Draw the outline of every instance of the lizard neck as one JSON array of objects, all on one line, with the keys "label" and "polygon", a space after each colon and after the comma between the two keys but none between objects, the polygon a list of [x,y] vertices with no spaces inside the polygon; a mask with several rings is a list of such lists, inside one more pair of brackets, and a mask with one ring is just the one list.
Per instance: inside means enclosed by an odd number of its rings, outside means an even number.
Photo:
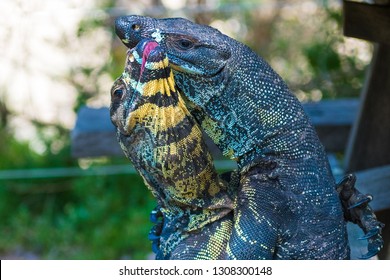
[{"label": "lizard neck", "polygon": [[213,77],[193,76],[177,72],[175,76],[179,86],[184,92],[188,100],[187,105],[202,127],[227,157],[240,161],[245,160],[246,154],[255,152],[259,155],[264,154],[272,154],[277,155],[291,151],[295,141],[285,141],[289,137],[301,137],[293,133],[304,127],[310,126],[301,105],[297,99],[290,91],[278,74],[274,72],[270,66],[247,47],[235,41],[231,41],[231,48],[236,50],[222,71]]},{"label": "lizard neck", "polygon": [[[148,187],[159,201],[167,223],[175,225],[179,222],[187,232],[201,228],[205,225],[221,218],[233,210],[233,203],[227,191],[227,185],[220,180],[214,167],[212,158],[203,140],[202,133],[199,127],[188,111],[178,91],[172,89],[169,95],[159,96],[150,96],[146,99],[140,99],[138,108],[129,118],[128,123],[131,123],[133,132],[129,141],[125,146],[132,148],[127,154],[143,178]],[[162,98],[171,100],[162,104],[160,103]]]}]

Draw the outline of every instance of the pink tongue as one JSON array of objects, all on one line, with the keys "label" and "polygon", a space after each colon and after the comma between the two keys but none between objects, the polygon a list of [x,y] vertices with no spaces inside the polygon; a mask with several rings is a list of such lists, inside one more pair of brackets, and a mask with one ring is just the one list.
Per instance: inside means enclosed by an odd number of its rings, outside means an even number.
[{"label": "pink tongue", "polygon": [[145,67],[146,61],[151,51],[159,45],[156,42],[152,41],[150,42],[148,42],[144,48],[143,52],[142,61],[140,76],[141,76],[143,72]]}]

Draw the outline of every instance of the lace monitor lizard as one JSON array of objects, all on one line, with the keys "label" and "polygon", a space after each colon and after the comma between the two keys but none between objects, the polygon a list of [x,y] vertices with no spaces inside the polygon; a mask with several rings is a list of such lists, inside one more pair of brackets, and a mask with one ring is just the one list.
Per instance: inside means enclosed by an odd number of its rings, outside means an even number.
[{"label": "lace monitor lizard", "polygon": [[187,109],[174,81],[165,52],[152,40],[143,40],[133,49],[128,51],[124,73],[115,81],[111,91],[111,120],[117,128],[117,137],[125,154],[132,162],[159,203],[158,209],[164,217],[164,226],[160,220],[149,236],[154,242],[154,249],[158,259],[224,259],[233,221],[234,187],[238,185],[238,179],[232,180],[228,173],[225,177],[229,179],[229,184],[217,174],[210,154],[203,139],[201,129]]},{"label": "lace monitor lizard", "polygon": [[166,52],[175,75],[175,82],[185,96],[186,106],[191,114],[227,157],[237,161],[240,177],[233,217],[233,225],[227,245],[225,258],[236,259],[349,259],[349,251],[345,217],[360,224],[366,234],[364,238],[368,238],[368,253],[362,257],[367,258],[377,253],[382,245],[381,232],[382,224],[378,222],[368,205],[370,197],[361,195],[353,186],[354,176],[348,176],[337,188],[323,148],[301,105],[282,80],[266,62],[244,45],[208,26],[196,24],[184,19],[158,19],[136,16],[126,16],[116,20],[116,32],[126,46],[132,48],[145,38],[153,39]]}]

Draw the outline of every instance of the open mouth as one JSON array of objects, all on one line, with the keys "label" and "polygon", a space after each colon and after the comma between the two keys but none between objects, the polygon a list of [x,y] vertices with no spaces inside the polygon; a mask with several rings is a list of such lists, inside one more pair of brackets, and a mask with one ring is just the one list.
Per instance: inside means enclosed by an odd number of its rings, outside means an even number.
[{"label": "open mouth", "polygon": [[158,46],[158,43],[154,41],[148,41],[144,43],[143,49],[142,62],[140,76],[141,76],[144,70],[146,62],[148,58],[150,53]]},{"label": "open mouth", "polygon": [[142,97],[142,89],[138,87],[142,85],[142,77],[144,73],[145,68],[149,66],[146,65],[155,57],[151,57],[151,53],[159,46],[157,42],[150,40],[140,41],[134,48],[128,50],[128,61],[123,74],[122,75],[122,79],[124,83],[128,93],[128,100],[124,106],[123,117],[126,120],[120,128],[120,133],[124,136],[129,136],[135,132],[129,131],[127,122],[131,115],[133,111],[137,108]]},{"label": "open mouth", "polygon": [[222,64],[217,67],[210,68],[204,67],[200,64],[201,65],[194,64],[194,62],[181,57],[176,57],[178,56],[170,55],[168,52],[168,56],[170,60],[170,65],[173,71],[175,72],[182,73],[189,76],[201,76],[204,78],[213,78],[218,76],[224,71],[226,64]]}]

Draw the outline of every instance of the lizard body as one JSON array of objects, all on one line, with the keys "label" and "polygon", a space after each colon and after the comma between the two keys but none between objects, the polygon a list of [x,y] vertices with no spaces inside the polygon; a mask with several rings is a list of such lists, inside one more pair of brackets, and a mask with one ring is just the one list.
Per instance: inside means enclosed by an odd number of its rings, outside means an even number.
[{"label": "lizard body", "polygon": [[[167,54],[174,73],[177,85],[186,97],[186,107],[226,156],[237,161],[240,173],[240,185],[237,191],[237,204],[234,210],[233,227],[226,250],[229,259],[349,259],[349,250],[344,213],[350,211],[342,208],[342,204],[323,148],[301,105],[282,80],[266,62],[244,45],[224,35],[217,30],[207,26],[199,25],[183,19],[155,19],[137,16],[120,17],[116,22],[116,33],[128,47],[133,47],[144,38],[155,39]],[[366,229],[376,228],[373,240],[380,239],[380,226],[376,223],[371,223]],[[371,249],[375,253],[380,249],[376,242]]]},{"label": "lizard body", "polygon": [[[159,247],[157,258],[181,259],[185,258],[210,259],[224,259],[226,245],[232,228],[233,201],[228,192],[228,184],[220,179],[214,167],[211,155],[207,150],[200,128],[188,111],[174,81],[165,52],[153,41],[145,40],[128,52],[124,73],[114,83],[111,93],[111,119],[117,128],[117,136],[123,150],[143,178],[146,184],[158,201],[159,209],[163,215],[162,234],[158,238]],[[205,240],[198,244],[197,240]]]}]

